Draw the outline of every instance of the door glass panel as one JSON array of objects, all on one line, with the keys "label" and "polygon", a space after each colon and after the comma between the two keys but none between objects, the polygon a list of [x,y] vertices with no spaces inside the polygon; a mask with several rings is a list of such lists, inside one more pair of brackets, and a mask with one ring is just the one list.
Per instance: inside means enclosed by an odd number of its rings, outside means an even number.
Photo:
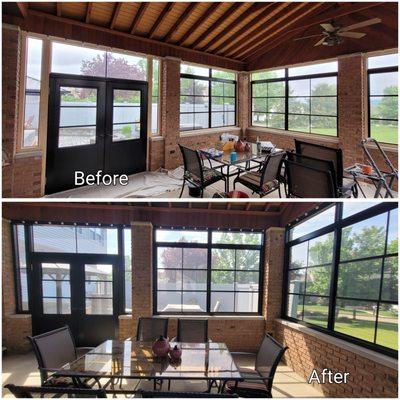
[{"label": "door glass panel", "polygon": [[42,277],[42,284],[43,306],[43,314],[71,314],[71,308],[70,271],[70,265],[65,263],[41,263]]},{"label": "door glass panel", "polygon": [[86,314],[95,315],[113,315],[113,266],[109,264],[85,264],[85,296]]},{"label": "door glass panel", "polygon": [[113,90],[113,142],[135,139],[140,139],[140,118],[141,104],[140,91],[136,90]]},{"label": "door glass panel", "polygon": [[95,144],[96,140],[97,97],[97,88],[68,87],[60,86],[60,109],[59,132],[59,139],[58,148]]}]

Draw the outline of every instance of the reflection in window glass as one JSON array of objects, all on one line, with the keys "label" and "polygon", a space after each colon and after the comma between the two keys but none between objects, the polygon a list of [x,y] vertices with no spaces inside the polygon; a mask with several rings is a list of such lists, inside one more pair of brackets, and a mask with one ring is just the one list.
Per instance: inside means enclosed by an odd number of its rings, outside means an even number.
[{"label": "reflection in window glass", "polygon": [[341,254],[340,256],[342,261],[350,259],[365,258],[363,257],[383,255],[385,247],[386,233],[387,217],[387,213],[381,214],[349,226],[342,230]]},{"label": "reflection in window glass", "polygon": [[75,227],[71,226],[51,225],[35,225],[32,227],[33,235],[33,248],[35,252],[49,252],[72,253],[76,253],[76,244]]},{"label": "reflection in window glass", "polygon": [[22,147],[34,147],[38,145],[39,110],[40,100],[41,76],[42,53],[43,41],[39,39],[28,37],[26,43],[26,66],[25,89],[24,122],[23,130]]},{"label": "reflection in window glass", "polygon": [[303,305],[304,299],[302,295],[293,294],[289,294],[287,297],[287,316],[295,319],[302,320],[303,314]]},{"label": "reflection in window glass", "polygon": [[384,271],[382,287],[382,300],[387,301],[398,302],[398,257],[386,257],[384,263]]},{"label": "reflection in window glass", "polygon": [[86,227],[77,227],[77,243],[78,247],[77,252],[80,253],[107,254],[118,254],[118,230],[114,228]]},{"label": "reflection in window glass", "polygon": [[336,207],[332,206],[324,210],[300,223],[293,228],[290,233],[290,240],[296,239],[333,223],[335,219],[335,208]]}]

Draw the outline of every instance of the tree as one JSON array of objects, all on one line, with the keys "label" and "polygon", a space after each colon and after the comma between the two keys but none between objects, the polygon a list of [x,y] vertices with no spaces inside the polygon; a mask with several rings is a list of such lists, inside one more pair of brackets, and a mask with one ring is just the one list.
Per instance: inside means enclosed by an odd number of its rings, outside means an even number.
[{"label": "tree", "polygon": [[378,104],[376,106],[372,106],[372,117],[376,118],[389,119],[398,119],[398,97],[397,99],[398,88],[395,86],[390,86],[384,88],[383,94],[389,97],[382,97]]}]

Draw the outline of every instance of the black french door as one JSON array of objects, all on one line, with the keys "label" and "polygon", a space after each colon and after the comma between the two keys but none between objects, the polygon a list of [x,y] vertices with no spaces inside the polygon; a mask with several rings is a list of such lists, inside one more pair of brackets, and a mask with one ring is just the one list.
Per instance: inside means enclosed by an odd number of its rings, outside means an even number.
[{"label": "black french door", "polygon": [[117,255],[99,255],[31,253],[32,261],[31,289],[35,296],[31,296],[32,324],[34,335],[46,332],[68,324],[71,329],[78,346],[95,346],[107,339],[117,338],[118,320],[121,298],[118,291],[118,282],[121,276]]},{"label": "black french door", "polygon": [[85,174],[95,174],[100,170],[107,174],[132,174],[144,171],[146,167],[147,123],[147,82],[93,77],[82,77],[60,74],[50,74],[50,81],[47,144],[46,179],[46,195],[75,187],[75,171],[81,171]]}]

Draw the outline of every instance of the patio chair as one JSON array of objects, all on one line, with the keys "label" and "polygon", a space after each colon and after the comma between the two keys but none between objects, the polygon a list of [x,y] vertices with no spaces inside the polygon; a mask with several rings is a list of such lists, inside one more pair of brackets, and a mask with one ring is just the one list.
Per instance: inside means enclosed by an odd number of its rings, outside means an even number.
[{"label": "patio chair", "polygon": [[261,197],[278,190],[279,196],[281,198],[280,181],[280,173],[283,160],[286,154],[285,152],[277,152],[271,154],[263,161],[259,172],[248,171],[242,174],[238,174],[234,181],[234,189],[237,183],[240,183],[250,189]]},{"label": "patio chair", "polygon": [[137,392],[140,394],[142,398],[235,398],[239,397],[235,394],[223,393],[212,393],[190,392],[176,392],[168,391],[164,392],[158,391],[149,391],[141,390]]},{"label": "patio chair", "polygon": [[51,387],[47,386],[43,387],[21,386],[17,386],[12,384],[8,384],[3,387],[7,389],[14,395],[15,398],[34,398],[33,394],[38,394],[42,397],[49,395],[54,394],[53,398],[59,398],[64,395],[67,397],[88,398],[107,398],[106,393],[104,389],[88,389],[78,388],[56,387]]},{"label": "patio chair", "polygon": [[205,343],[208,342],[208,321],[204,319],[205,320],[182,319],[178,319],[178,328],[177,341],[180,342]]},{"label": "patio chair", "polygon": [[184,187],[186,183],[190,184],[195,187],[199,189],[201,197],[203,197],[204,189],[208,186],[217,182],[221,180],[226,181],[226,177],[221,172],[214,168],[208,168],[203,165],[199,151],[188,148],[183,146],[179,144],[180,150],[181,150],[184,163],[184,171],[183,182],[181,192],[179,197],[181,198],[183,193]]},{"label": "patio chair", "polygon": [[285,172],[287,176],[287,187],[286,191],[288,197],[313,198],[334,198],[338,197],[338,193],[335,187],[334,180],[330,170],[326,169],[317,168],[304,163],[296,162],[286,158],[285,163]]},{"label": "patio chair", "polygon": [[241,397],[272,397],[272,388],[274,377],[277,367],[281,360],[285,352],[288,348],[278,343],[271,335],[266,334],[256,355],[255,366],[254,370],[252,369],[246,369],[240,370],[244,381],[236,383],[231,381],[226,384],[226,391],[229,395],[234,393]]},{"label": "patio chair", "polygon": [[[66,326],[35,336],[27,336],[33,348],[38,364],[42,385],[59,386],[67,386],[72,384],[71,379],[62,377],[51,377],[51,374],[57,371],[64,365],[75,360],[82,355],[94,348],[90,347],[76,347],[70,328]],[[89,379],[84,382],[90,388]],[[94,380],[93,384],[97,383]]]},{"label": "patio chair", "polygon": [[149,342],[153,342],[161,336],[167,337],[168,333],[168,320],[169,319],[165,318],[140,317],[139,318],[136,339],[138,341]]},{"label": "patio chair", "polygon": [[344,178],[343,173],[344,170],[343,165],[343,153],[341,149],[333,148],[302,141],[295,139],[295,145],[296,153],[302,155],[328,161],[332,161],[335,170],[336,184],[341,195],[351,190],[353,197],[358,197],[358,193],[357,186],[354,180],[348,178]]}]

